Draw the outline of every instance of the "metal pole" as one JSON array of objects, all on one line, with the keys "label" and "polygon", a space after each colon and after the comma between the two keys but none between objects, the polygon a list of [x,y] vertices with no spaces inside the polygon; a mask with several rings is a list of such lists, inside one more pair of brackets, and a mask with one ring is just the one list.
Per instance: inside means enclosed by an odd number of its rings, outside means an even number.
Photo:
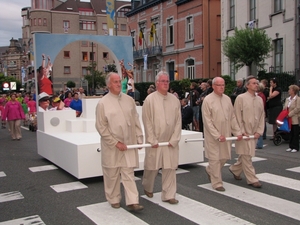
[{"label": "metal pole", "polygon": [[117,23],[117,17],[116,4],[116,0],[114,2],[115,18],[115,31],[116,37],[118,35],[117,32],[118,28]]},{"label": "metal pole", "polygon": [[92,44],[92,95],[94,95],[94,88],[95,90],[94,85],[94,56],[93,45],[93,41]]}]

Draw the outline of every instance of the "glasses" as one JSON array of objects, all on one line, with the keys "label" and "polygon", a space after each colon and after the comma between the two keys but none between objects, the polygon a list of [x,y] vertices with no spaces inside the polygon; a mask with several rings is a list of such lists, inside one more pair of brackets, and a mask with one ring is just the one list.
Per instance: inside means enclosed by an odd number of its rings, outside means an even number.
[{"label": "glasses", "polygon": [[169,83],[171,81],[167,80],[159,80],[160,83]]}]

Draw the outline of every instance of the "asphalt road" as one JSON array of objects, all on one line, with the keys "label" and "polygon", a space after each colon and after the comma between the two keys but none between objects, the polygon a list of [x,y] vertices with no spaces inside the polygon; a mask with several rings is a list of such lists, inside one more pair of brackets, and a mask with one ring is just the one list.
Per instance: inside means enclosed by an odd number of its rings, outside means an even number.
[{"label": "asphalt road", "polygon": [[[152,200],[144,196],[141,180],[143,172],[136,172],[137,184],[140,195],[140,204],[144,205],[145,209],[137,213],[128,212],[123,197],[120,209],[112,209],[106,201],[104,194],[102,177],[91,178],[79,180],[37,154],[36,139],[36,133],[22,129],[23,137],[21,141],[12,141],[7,130],[1,129],[0,135],[0,225],[31,224],[63,225],[92,224],[151,224],[155,225],[176,224],[262,224],[267,225],[300,224],[300,153],[289,153],[284,151],[288,146],[286,142],[276,147],[269,139],[265,140],[265,148],[257,151],[253,164],[263,186],[260,190],[247,185],[244,176],[242,181],[235,181],[225,165],[223,169],[223,179],[226,190],[223,194],[212,190],[204,170],[205,164],[194,164],[179,167],[177,178],[179,204],[175,206],[160,202],[161,182],[161,176],[158,175],[154,190],[155,195]],[[233,146],[232,160],[228,161],[229,164],[234,163],[236,156]]]}]

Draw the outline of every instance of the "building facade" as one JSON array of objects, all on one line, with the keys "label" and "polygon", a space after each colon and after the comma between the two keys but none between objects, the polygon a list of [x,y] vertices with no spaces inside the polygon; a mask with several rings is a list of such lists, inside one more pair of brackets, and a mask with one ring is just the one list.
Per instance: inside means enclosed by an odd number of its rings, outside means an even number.
[{"label": "building facade", "polygon": [[[271,57],[266,60],[264,70],[271,72],[286,72],[298,75],[299,73],[299,4],[299,0],[266,0],[262,1],[254,0],[221,0],[222,24],[222,39],[224,40],[228,36],[234,35],[234,28],[245,28],[249,26],[265,30],[267,35],[272,39],[274,49],[271,53]],[[244,78],[248,75],[248,68],[246,66],[238,71],[236,71],[232,62],[230,62],[226,56],[222,55],[222,75],[230,75],[233,79]],[[257,69],[254,64],[251,69],[254,76],[257,72]]]},{"label": "building facade", "polygon": [[[85,2],[70,0],[46,0],[40,1],[36,0],[32,0],[30,8],[24,8],[24,13],[22,10],[23,24],[22,31],[23,35],[23,39],[30,57],[30,64],[27,66],[32,68],[34,57],[43,57],[33,55],[33,47],[32,34],[36,33],[67,34],[105,35],[108,35],[106,8],[106,0],[92,0],[89,2]],[[92,63],[96,63],[96,70],[105,72],[105,66],[114,62],[110,54],[110,50],[104,48],[99,45],[88,40],[83,40],[70,44],[63,49],[56,59],[51,59],[53,64],[52,75],[53,87],[55,91],[62,89],[67,82],[71,80],[75,82],[77,87],[81,86],[85,75],[89,74],[88,68]],[[131,7],[130,2],[119,1],[115,1],[115,8],[117,19],[115,24],[114,35],[129,35],[127,20],[125,13],[130,11]],[[29,80],[33,78],[30,74],[31,68],[27,72]]]},{"label": "building facade", "polygon": [[132,10],[127,13],[129,27],[133,41],[133,52],[136,80],[138,82],[154,81],[155,76],[159,70],[166,70],[170,75],[170,80],[177,80],[185,78],[195,79],[196,78],[211,78],[221,75],[221,26],[220,0],[149,0],[137,1],[131,0],[131,6]]}]

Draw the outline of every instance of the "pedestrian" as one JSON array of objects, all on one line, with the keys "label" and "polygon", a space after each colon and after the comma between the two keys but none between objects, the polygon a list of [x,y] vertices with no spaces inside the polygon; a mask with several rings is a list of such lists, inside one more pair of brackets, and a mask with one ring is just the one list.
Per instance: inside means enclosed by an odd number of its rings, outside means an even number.
[{"label": "pedestrian", "polygon": [[[146,139],[146,143],[150,143],[151,147],[146,148],[145,152],[144,169],[143,181],[142,182],[145,194],[150,198],[152,198],[155,178],[157,175],[159,169],[162,168],[162,193],[161,197],[162,201],[177,205],[178,201],[175,197],[177,188],[176,181],[176,171],[179,161],[179,143],[181,136],[181,108],[180,101],[172,94],[168,92],[169,88],[169,77],[168,73],[164,71],[160,71],[156,76],[155,80],[156,86],[156,91],[146,97],[143,106],[142,115],[144,126]],[[162,142],[169,142],[168,146],[158,146]]]},{"label": "pedestrian", "polygon": [[279,86],[279,82],[277,78],[272,78],[270,81],[269,97],[267,99],[268,119],[269,124],[272,124],[273,128],[273,134],[271,139],[269,140],[273,140],[274,135],[277,129],[277,126],[276,119],[283,108],[281,100],[282,90]]},{"label": "pedestrian", "polygon": [[255,150],[257,139],[263,134],[264,128],[264,121],[265,117],[263,101],[256,93],[258,88],[258,80],[253,76],[248,76],[246,80],[246,84],[247,92],[238,96],[237,97],[234,105],[234,109],[239,126],[240,126],[244,136],[254,135],[254,139],[242,140],[236,143],[235,146],[236,153],[239,155],[237,162],[229,167],[230,172],[231,172],[236,180],[241,180],[242,178],[240,176],[243,171],[244,173],[248,184],[256,188],[260,188],[262,186],[257,177],[255,173],[255,170],[252,164],[252,159],[255,155]]},{"label": "pedestrian", "polygon": [[212,84],[213,92],[205,97],[202,104],[202,113],[204,126],[205,146],[205,155],[208,160],[208,165],[205,170],[212,185],[213,189],[220,191],[225,191],[225,188],[223,187],[222,176],[221,171],[223,167],[227,160],[231,158],[231,141],[226,141],[226,137],[230,137],[232,134],[238,137],[238,141],[242,139],[242,133],[236,119],[233,108],[231,100],[228,96],[224,94],[225,87],[225,83],[224,79],[220,77],[213,78]]},{"label": "pedestrian", "polygon": [[101,158],[104,182],[105,195],[107,200],[113,208],[120,208],[121,194],[120,185],[121,177],[125,193],[125,199],[128,210],[137,211],[141,210],[145,207],[139,204],[139,194],[136,186],[134,174],[134,168],[139,167],[138,153],[138,149],[127,149],[127,145],[139,144],[143,144],[143,135],[134,100],[126,94],[122,93],[121,82],[120,76],[116,73],[110,72],[106,78],[106,84],[110,91],[98,102],[96,109],[96,128],[101,137]]},{"label": "pedestrian", "polygon": [[285,151],[295,153],[299,151],[299,122],[298,118],[300,110],[300,97],[298,96],[299,88],[297,85],[290,85],[289,88],[288,92],[290,96],[286,99],[283,110],[284,109],[288,109],[288,117],[291,118],[291,129],[290,133],[289,148]]},{"label": "pedestrian", "polygon": [[38,97],[39,101],[38,99],[39,103],[39,110],[40,112],[44,112],[49,110],[50,100],[50,96],[45,92],[43,92],[39,94]]},{"label": "pedestrian", "polygon": [[82,101],[83,100],[79,99],[79,95],[76,91],[73,95],[73,99],[70,104],[69,107],[72,109],[76,111],[76,117],[80,117],[80,116],[82,112]]},{"label": "pedestrian", "polygon": [[7,102],[5,106],[4,112],[2,116],[2,120],[7,120],[8,122],[10,132],[12,140],[19,140],[22,138],[21,129],[21,120],[23,120],[26,118],[25,117],[22,106],[21,106],[20,102],[17,101],[16,98],[17,97],[15,93],[13,93],[12,95],[11,93],[10,101]]}]

